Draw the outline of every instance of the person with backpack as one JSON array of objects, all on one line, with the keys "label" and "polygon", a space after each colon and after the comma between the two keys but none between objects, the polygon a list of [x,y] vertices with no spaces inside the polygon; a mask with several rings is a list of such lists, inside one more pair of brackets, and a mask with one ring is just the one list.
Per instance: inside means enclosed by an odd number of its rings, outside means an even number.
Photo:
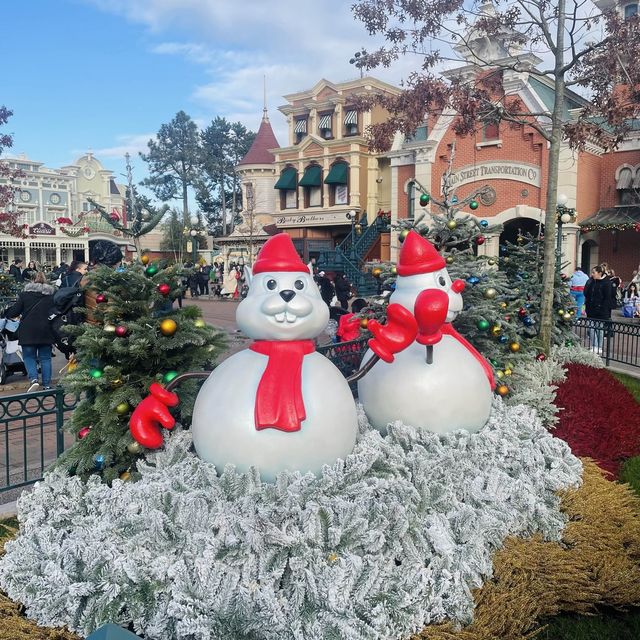
[{"label": "person with backpack", "polygon": [[42,375],[42,385],[44,389],[51,389],[52,367],[52,345],[56,341],[51,328],[49,318],[53,305],[54,287],[46,282],[46,276],[41,272],[37,272],[32,282],[28,282],[15,303],[4,311],[3,318],[15,318],[20,316],[20,324],[17,331],[18,342],[21,347],[24,362],[31,385],[27,391],[31,392],[39,389],[38,372],[38,360],[40,364]]},{"label": "person with backpack", "polygon": [[61,274],[61,280],[60,287],[73,287],[78,286],[80,282],[86,273],[88,266],[84,261],[73,260],[69,266],[65,274]]}]

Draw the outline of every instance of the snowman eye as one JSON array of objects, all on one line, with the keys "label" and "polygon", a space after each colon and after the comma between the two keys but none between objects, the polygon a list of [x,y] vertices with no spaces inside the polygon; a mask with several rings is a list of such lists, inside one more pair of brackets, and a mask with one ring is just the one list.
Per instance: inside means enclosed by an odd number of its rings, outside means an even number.
[{"label": "snowman eye", "polygon": [[295,281],[294,286],[297,290],[301,290],[304,289],[304,282],[301,280],[299,279]]},{"label": "snowman eye", "polygon": [[275,279],[268,279],[266,283],[266,287],[270,290],[275,290],[277,286],[277,283]]},{"label": "snowman eye", "polygon": [[442,276],[440,276],[438,280],[438,282],[442,287],[446,286],[446,281],[444,277]]}]

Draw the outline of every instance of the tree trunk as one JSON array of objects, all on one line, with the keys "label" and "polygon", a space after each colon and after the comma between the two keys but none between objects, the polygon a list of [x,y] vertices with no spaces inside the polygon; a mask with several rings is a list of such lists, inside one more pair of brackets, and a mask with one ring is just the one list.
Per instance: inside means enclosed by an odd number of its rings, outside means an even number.
[{"label": "tree trunk", "polygon": [[183,205],[183,214],[185,222],[189,222],[188,194],[187,189],[187,182],[184,178],[182,181],[182,187],[183,195],[182,193]]},{"label": "tree trunk", "polygon": [[565,98],[565,80],[562,68],[563,64],[565,13],[565,0],[558,0],[558,17],[555,59],[554,105],[552,115],[552,127],[549,151],[548,180],[547,187],[544,238],[544,255],[540,327],[540,335],[544,352],[550,353],[554,321],[553,308],[555,273],[557,266],[556,254],[557,226],[557,198],[559,159],[562,137],[562,120]]},{"label": "tree trunk", "polygon": [[222,176],[220,184],[221,192],[222,216],[222,235],[223,237],[227,235],[227,230],[226,207],[226,196],[224,186],[224,176]]}]

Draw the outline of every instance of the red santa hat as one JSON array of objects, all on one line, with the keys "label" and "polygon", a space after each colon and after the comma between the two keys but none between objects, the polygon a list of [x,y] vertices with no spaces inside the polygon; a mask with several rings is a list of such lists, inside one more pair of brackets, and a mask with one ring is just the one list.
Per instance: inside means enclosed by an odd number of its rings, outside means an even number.
[{"label": "red santa hat", "polygon": [[411,230],[404,240],[400,253],[397,269],[398,275],[403,276],[409,276],[426,273],[436,272],[444,268],[446,264],[444,259],[430,242],[415,231]]},{"label": "red santa hat", "polygon": [[268,272],[304,272],[309,273],[307,266],[303,263],[295,248],[289,235],[285,233],[280,233],[267,240],[259,252],[253,267],[253,274]]}]

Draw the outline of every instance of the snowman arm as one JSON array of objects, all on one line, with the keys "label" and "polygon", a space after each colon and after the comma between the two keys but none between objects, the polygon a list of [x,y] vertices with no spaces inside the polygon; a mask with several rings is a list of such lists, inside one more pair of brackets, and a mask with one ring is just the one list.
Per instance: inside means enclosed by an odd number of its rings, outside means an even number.
[{"label": "snowman arm", "polygon": [[418,324],[412,313],[398,303],[392,303],[387,308],[387,322],[384,326],[374,320],[370,320],[367,327],[374,337],[367,342],[372,351],[382,359],[389,363],[393,362],[395,354],[405,349],[415,341],[418,330]]},{"label": "snowman arm", "polygon": [[449,335],[461,343],[472,355],[479,363],[482,367],[486,375],[492,390],[495,388],[495,380],[492,368],[484,357],[460,334],[456,331],[450,323],[445,323],[441,330],[444,335]]}]

